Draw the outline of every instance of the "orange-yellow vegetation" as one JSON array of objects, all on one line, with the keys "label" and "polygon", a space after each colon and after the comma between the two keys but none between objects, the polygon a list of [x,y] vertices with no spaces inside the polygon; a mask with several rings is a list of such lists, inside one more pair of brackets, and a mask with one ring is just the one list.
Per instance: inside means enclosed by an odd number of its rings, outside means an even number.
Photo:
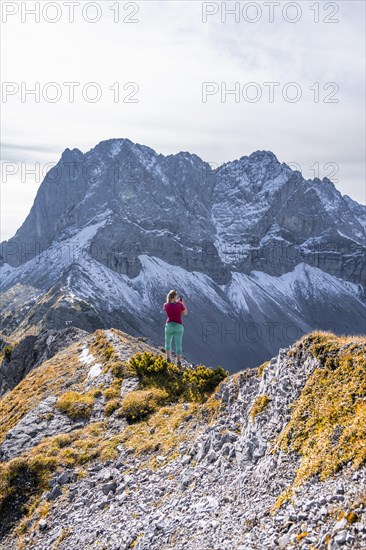
[{"label": "orange-yellow vegetation", "polygon": [[299,396],[292,405],[290,420],[278,437],[274,448],[298,453],[302,459],[293,484],[294,488],[317,473],[322,481],[337,472],[346,464],[356,469],[366,462],[366,336],[339,336],[327,331],[318,331],[306,335],[293,346],[291,355],[301,357],[304,352],[309,353],[319,361],[319,365],[308,378]]}]

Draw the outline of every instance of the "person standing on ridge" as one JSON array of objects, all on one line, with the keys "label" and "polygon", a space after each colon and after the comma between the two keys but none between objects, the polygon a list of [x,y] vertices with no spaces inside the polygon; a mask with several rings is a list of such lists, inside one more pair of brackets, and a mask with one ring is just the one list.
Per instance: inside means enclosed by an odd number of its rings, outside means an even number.
[{"label": "person standing on ridge", "polygon": [[167,295],[165,304],[164,305],[164,309],[167,315],[167,319],[165,325],[165,341],[166,357],[168,362],[171,362],[171,358],[172,340],[174,335],[175,341],[175,345],[177,357],[177,366],[181,368],[182,350],[182,341],[184,328],[181,315],[187,315],[188,311],[184,303],[182,295],[178,300],[178,292],[175,290],[171,290]]}]

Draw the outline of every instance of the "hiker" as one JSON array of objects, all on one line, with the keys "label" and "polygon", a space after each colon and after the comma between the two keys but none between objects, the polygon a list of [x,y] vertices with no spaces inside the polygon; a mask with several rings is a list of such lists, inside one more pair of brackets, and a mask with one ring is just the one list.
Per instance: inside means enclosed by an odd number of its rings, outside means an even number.
[{"label": "hiker", "polygon": [[187,315],[188,311],[186,307],[182,295],[178,300],[178,292],[175,290],[171,290],[167,295],[165,304],[164,305],[164,309],[167,315],[167,319],[165,325],[165,341],[166,357],[168,362],[172,362],[171,358],[172,338],[175,337],[175,345],[177,357],[177,366],[181,368],[182,350],[182,339],[184,330],[181,315]]}]

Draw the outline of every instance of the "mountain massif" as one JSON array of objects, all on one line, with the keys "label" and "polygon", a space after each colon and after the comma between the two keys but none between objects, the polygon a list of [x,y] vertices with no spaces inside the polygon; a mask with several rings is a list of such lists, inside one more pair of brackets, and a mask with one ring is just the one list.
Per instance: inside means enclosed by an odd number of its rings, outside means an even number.
[{"label": "mountain massif", "polygon": [[258,367],[230,375],[221,368],[209,369],[203,364],[182,369],[167,363],[160,351],[143,338],[136,338],[117,329],[98,330],[80,337],[29,371],[21,382],[0,399],[0,549],[66,550],[70,549],[137,550],[271,550],[276,549],[329,550],[366,548],[366,376],[366,337],[341,337],[329,332],[311,332]]},{"label": "mountain massif", "polygon": [[57,165],[50,170],[41,185],[29,214],[14,236],[1,244],[1,299],[3,336],[19,342],[26,336],[36,336],[43,330],[61,330],[73,327],[92,333],[99,328],[116,327],[134,336],[147,336],[159,346],[164,345],[165,314],[162,307],[168,290],[175,288],[184,296],[189,312],[186,319],[183,352],[192,364],[203,361],[210,366],[220,365],[232,372],[256,365],[313,329],[331,330],[338,334],[364,334],[366,311],[365,289],[366,207],[339,193],[329,179],[305,180],[301,173],[280,162],[271,151],[258,151],[216,168],[189,152],[165,156],[127,139],[112,139],[102,142],[85,154],[77,149],[66,149]]}]

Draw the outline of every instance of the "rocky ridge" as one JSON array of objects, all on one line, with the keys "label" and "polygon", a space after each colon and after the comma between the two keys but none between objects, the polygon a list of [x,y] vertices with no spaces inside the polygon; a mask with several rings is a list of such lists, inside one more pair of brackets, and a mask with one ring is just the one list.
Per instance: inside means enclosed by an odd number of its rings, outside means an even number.
[{"label": "rocky ridge", "polygon": [[[1,509],[3,549],[12,547],[17,539],[23,547],[44,550],[51,548],[160,549],[209,549],[236,548],[240,550],[284,549],[293,548],[327,550],[342,548],[366,548],[365,442],[362,430],[365,407],[364,371],[366,364],[366,343],[363,337],[346,338],[319,332],[309,334],[256,369],[243,371],[225,379],[211,396],[200,403],[181,399],[156,409],[143,420],[129,422],[117,412],[120,401],[141,391],[141,379],[131,372],[116,383],[119,361],[129,361],[134,352],[160,352],[145,340],[138,340],[113,329],[92,334],[55,356],[64,367],[59,386],[46,387],[47,373],[52,359],[32,371],[19,386],[24,395],[41,375],[45,386],[36,399],[26,405],[17,402],[17,387],[0,401],[0,414],[4,415],[10,402],[17,410],[1,436],[0,488],[10,463],[19,478],[25,475],[24,465],[36,464],[40,451],[44,461],[56,456],[57,466],[46,463],[47,475],[40,484],[41,491],[30,509],[15,517],[21,506],[12,492]],[[83,417],[74,417],[70,408],[62,410],[56,404],[71,388],[87,396],[92,389],[102,388]],[[340,400],[332,392],[340,382],[344,390]],[[319,394],[319,387],[324,387],[321,405],[311,400]],[[311,427],[317,413],[320,430],[312,431]],[[77,355],[78,367],[64,366]],[[115,397],[118,391],[116,407],[105,408]],[[194,368],[186,364],[187,371],[198,371]],[[333,407],[331,416],[325,407]],[[70,384],[65,386],[64,373]]]}]

